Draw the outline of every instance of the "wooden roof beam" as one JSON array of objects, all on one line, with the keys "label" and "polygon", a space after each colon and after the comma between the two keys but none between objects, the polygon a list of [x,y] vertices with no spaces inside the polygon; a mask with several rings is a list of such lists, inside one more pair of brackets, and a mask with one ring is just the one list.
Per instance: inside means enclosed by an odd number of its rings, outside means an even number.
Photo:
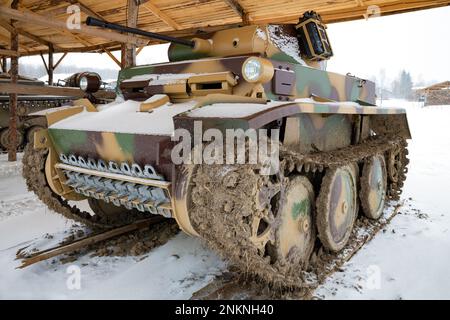
[{"label": "wooden roof beam", "polygon": [[[103,44],[88,46],[90,47],[86,47],[64,48],[59,48],[57,51],[56,48],[54,54],[59,53],[73,53],[94,52],[103,53],[103,48],[106,48],[111,51],[120,50],[121,46],[121,44],[117,42],[112,42],[110,43]],[[21,56],[25,56],[38,55],[42,53],[47,54],[48,52],[44,50],[30,50],[30,52],[26,53],[21,53]]]},{"label": "wooden roof beam", "polygon": [[[5,43],[8,47],[10,44],[10,37],[5,36],[1,34],[0,35],[0,41],[6,42]],[[23,44],[21,44],[21,48],[22,48],[28,53],[29,53],[31,49],[27,46],[26,46]],[[8,30],[10,33],[12,32],[8,29]]]},{"label": "wooden roof beam", "polygon": [[[418,10],[422,10],[446,6],[448,6],[450,2],[448,3],[439,3],[435,1],[431,0],[427,0],[423,1],[415,1],[400,3],[388,3],[379,5],[379,14],[382,16],[387,16],[395,14],[405,13],[412,12]],[[325,12],[321,13],[322,18],[328,23],[351,21],[357,19],[366,18],[367,20],[368,14],[368,8],[366,3],[364,6],[356,9],[345,9],[339,10],[335,12]]]},{"label": "wooden roof beam", "polygon": [[148,41],[141,38],[133,36],[125,35],[118,33],[99,29],[92,27],[81,25],[79,29],[68,30],[65,22],[58,20],[52,20],[34,13],[11,9],[0,4],[0,17],[8,18],[35,24],[54,29],[63,30],[75,34],[86,35],[123,43],[130,43],[139,46],[145,45]]},{"label": "wooden roof beam", "polygon": [[79,6],[81,11],[85,13],[86,15],[95,17],[95,18],[106,21],[105,18],[90,8],[79,0],[67,0],[65,1],[73,5],[77,5]]},{"label": "wooden roof beam", "polygon": [[[85,46],[89,46],[92,45],[91,43],[78,36],[77,35],[70,32],[66,29],[65,28],[61,28],[49,27],[51,28],[59,33],[64,34],[70,38],[71,38],[76,41]],[[48,43],[43,44],[50,48],[52,45],[54,50],[59,48],[52,43],[50,42],[46,42]],[[24,12],[28,12],[31,14],[35,14],[34,12],[27,8],[21,8]],[[47,16],[45,17],[49,18],[51,17]],[[42,54],[42,50],[41,52],[38,54]]]},{"label": "wooden roof beam", "polygon": [[122,64],[121,63],[108,49],[104,48],[103,47],[103,52],[107,54],[119,67],[120,68],[122,68]]},{"label": "wooden roof beam", "polygon": [[241,5],[238,0],[224,0],[222,1],[226,2],[229,7],[239,15],[242,20],[246,25],[249,24],[250,18],[248,14]]},{"label": "wooden roof beam", "polygon": [[138,3],[145,9],[157,17],[164,22],[169,26],[176,30],[181,30],[182,26],[175,21],[166,14],[163,12],[155,5],[150,1],[148,0],[138,0]]},{"label": "wooden roof beam", "polygon": [[[50,42],[44,39],[34,35],[20,28],[16,28],[16,30],[19,34],[20,35],[25,37],[38,43],[46,46],[50,46],[51,44]],[[0,19],[0,26],[4,28],[6,30],[10,32],[12,32],[12,31],[15,27],[8,22],[4,20]],[[59,48],[56,45],[55,48]]]},{"label": "wooden roof beam", "polygon": [[19,55],[20,54],[16,51],[4,49],[0,49],[0,56],[9,57],[18,57]]},{"label": "wooden roof beam", "polygon": [[[381,17],[390,15],[410,12],[427,9],[442,7],[450,5],[450,1],[423,0],[425,1],[398,1],[385,3],[379,5]],[[357,20],[362,19],[366,16],[369,2],[363,2],[364,6],[358,6],[356,1],[354,6],[344,7],[338,10],[330,8],[325,10],[316,9],[326,23],[333,23]],[[276,15],[267,13],[262,15],[254,14],[252,15],[251,24],[284,23],[297,23],[299,18],[303,13],[292,11],[292,12],[280,13]]]},{"label": "wooden roof beam", "polygon": [[[52,43],[40,37],[34,35],[26,31],[21,28],[17,28],[17,32],[21,35],[40,44],[47,46],[50,46],[51,44]],[[54,45],[55,48],[58,48],[58,46]]]},{"label": "wooden roof beam", "polygon": [[64,53],[61,57],[56,63],[53,68],[56,69],[61,63],[68,54],[68,52],[64,52]]}]

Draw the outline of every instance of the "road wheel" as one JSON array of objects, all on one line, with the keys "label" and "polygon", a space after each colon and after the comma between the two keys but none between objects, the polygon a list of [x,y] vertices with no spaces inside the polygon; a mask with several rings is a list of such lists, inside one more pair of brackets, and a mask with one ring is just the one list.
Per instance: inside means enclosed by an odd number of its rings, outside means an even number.
[{"label": "road wheel", "polygon": [[[4,149],[9,149],[10,141],[11,129],[7,128],[0,131],[0,147]],[[17,136],[16,143],[16,149],[23,144],[24,140],[24,136],[22,132],[18,130],[16,130],[16,138]]]},{"label": "road wheel", "polygon": [[343,249],[347,243],[351,234],[358,211],[357,178],[357,165],[347,165],[338,168],[330,169],[323,178],[320,193],[316,203],[317,211],[316,223],[318,230],[318,235],[324,247],[333,252],[337,252]]},{"label": "road wheel", "polygon": [[34,143],[34,134],[39,131],[45,129],[44,127],[38,126],[33,126],[29,128],[26,133],[26,139],[27,137],[26,143]]},{"label": "road wheel", "polygon": [[281,263],[288,263],[292,265],[298,265],[304,268],[308,265],[311,254],[315,244],[316,235],[313,217],[314,205],[314,195],[313,186],[306,177],[299,176],[294,178],[289,181],[280,200],[276,220],[275,241],[277,252],[277,256]]},{"label": "road wheel", "polygon": [[364,166],[361,178],[361,183],[360,198],[363,211],[366,217],[376,220],[380,218],[383,212],[386,200],[387,182],[387,175],[384,157],[377,155],[366,160]]}]

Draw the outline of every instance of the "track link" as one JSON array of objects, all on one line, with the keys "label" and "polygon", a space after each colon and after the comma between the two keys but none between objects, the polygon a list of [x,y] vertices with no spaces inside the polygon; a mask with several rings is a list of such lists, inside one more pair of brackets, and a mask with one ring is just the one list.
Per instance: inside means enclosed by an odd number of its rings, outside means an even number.
[{"label": "track link", "polygon": [[48,152],[48,150],[35,150],[31,144],[29,144],[25,147],[23,159],[23,169],[22,174],[25,179],[29,191],[33,191],[44,204],[50,209],[60,214],[69,219],[71,219],[81,223],[93,229],[98,229],[102,230],[115,228],[123,225],[129,222],[129,218],[121,219],[122,215],[117,215],[118,219],[111,219],[111,217],[103,217],[97,214],[93,215],[76,207],[71,205],[65,200],[53,192],[48,185],[45,175],[45,163]]},{"label": "track link", "polygon": [[[389,154],[400,155],[395,157],[399,170],[396,181],[388,180],[387,198],[391,200],[398,200],[406,177],[408,160],[407,155],[407,144],[404,138],[379,136],[357,145],[330,152],[322,152],[306,155],[296,153],[283,147],[280,148],[281,174],[270,177],[258,175],[258,167],[250,165],[225,166],[217,165],[195,166],[194,171],[190,217],[194,228],[211,248],[238,268],[245,277],[255,278],[260,282],[268,284],[271,288],[285,290],[299,290],[307,288],[311,282],[308,278],[312,271],[320,269],[324,265],[324,261],[330,261],[337,258],[339,253],[327,252],[317,240],[308,268],[305,268],[289,261],[274,258],[273,250],[274,238],[271,237],[264,249],[256,248],[251,240],[253,227],[252,222],[256,219],[263,218],[275,227],[278,222],[274,213],[282,201],[261,200],[261,190],[269,190],[265,193],[270,194],[270,190],[281,184],[286,179],[300,175],[306,176],[318,186],[326,170],[352,163],[362,163],[366,158],[379,154],[389,158]],[[355,224],[360,224],[368,220],[360,216]],[[345,248],[352,248],[353,236]],[[283,187],[281,187],[281,198],[283,195]]]}]

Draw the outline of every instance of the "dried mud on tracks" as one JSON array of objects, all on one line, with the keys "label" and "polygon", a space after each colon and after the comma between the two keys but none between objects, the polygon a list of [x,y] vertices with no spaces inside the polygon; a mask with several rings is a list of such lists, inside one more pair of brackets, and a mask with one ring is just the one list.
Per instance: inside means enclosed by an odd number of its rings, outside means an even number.
[{"label": "dried mud on tracks", "polygon": [[348,261],[361,249],[375,237],[380,230],[384,229],[401,210],[404,205],[404,201],[397,203],[390,203],[390,205],[385,211],[381,219],[377,221],[373,221],[361,216],[357,221],[351,237],[349,243],[343,251],[338,254],[334,254],[326,252],[321,249],[317,252],[313,252],[313,259],[311,268],[304,274],[307,281],[303,284],[303,288],[292,290],[287,289],[271,288],[257,279],[252,278],[251,276],[234,271],[232,266],[230,272],[220,276],[207,286],[194,293],[191,299],[196,300],[218,300],[222,299],[231,300],[238,300],[247,299],[251,300],[270,299],[319,299],[314,294],[315,290],[328,278],[336,272],[340,271],[343,265]]}]

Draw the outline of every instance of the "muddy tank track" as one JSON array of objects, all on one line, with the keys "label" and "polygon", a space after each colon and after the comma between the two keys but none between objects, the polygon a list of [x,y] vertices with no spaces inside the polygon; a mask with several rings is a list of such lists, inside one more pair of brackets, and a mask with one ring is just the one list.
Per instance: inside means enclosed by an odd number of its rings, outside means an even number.
[{"label": "muddy tank track", "polygon": [[30,143],[25,147],[23,159],[23,170],[22,174],[25,179],[29,191],[33,191],[38,197],[47,207],[55,212],[60,214],[69,219],[71,219],[97,230],[113,229],[143,218],[139,213],[131,212],[124,210],[123,214],[119,214],[114,216],[105,214],[101,215],[97,214],[93,215],[76,207],[69,204],[70,203],[57,195],[50,189],[45,176],[45,162],[48,154],[48,150],[35,150]]},{"label": "muddy tank track", "polygon": [[[267,194],[271,194],[271,190],[278,182],[298,176],[306,176],[315,186],[315,197],[318,199],[320,185],[326,171],[350,163],[361,163],[366,159],[374,155],[384,155],[388,162],[391,157],[399,170],[393,180],[388,174],[387,199],[398,200],[405,180],[409,161],[407,157],[407,142],[401,137],[389,138],[380,136],[361,144],[330,152],[322,152],[306,155],[296,153],[283,147],[280,148],[281,170],[277,176],[268,177],[259,175],[257,166],[248,165],[230,166],[208,165],[194,167],[190,216],[194,228],[210,247],[241,270],[242,276],[267,284],[272,288],[284,290],[300,290],[308,287],[308,275],[313,270],[317,275],[325,260],[337,258],[338,254],[327,251],[316,239],[309,263],[299,264],[294,258],[292,263],[274,259],[273,246],[266,246],[264,251],[257,249],[249,239],[252,234],[252,222],[254,218],[265,218],[274,225],[280,223],[272,211],[276,211],[278,204],[268,199],[269,210],[262,205],[260,190],[265,189]],[[346,247],[350,247],[355,238],[352,237]],[[365,218],[360,215],[355,223]],[[280,193],[282,199],[283,189]]]},{"label": "muddy tank track", "polygon": [[[21,100],[19,101],[19,105],[23,105],[23,106],[32,108],[41,109],[58,107],[73,100],[74,99],[66,98],[63,98],[59,99],[53,99],[31,100]],[[0,101],[0,107],[5,108],[9,108],[9,101],[3,101],[5,102]]]},{"label": "muddy tank track", "polygon": [[[27,119],[28,114],[41,110],[59,107],[65,104],[70,103],[73,99],[64,98],[62,99],[53,99],[31,100],[20,100],[18,107],[18,116],[22,123],[25,124],[27,123]],[[9,101],[5,100],[6,101],[0,100],[0,109],[9,109]],[[28,141],[24,141],[26,142],[18,147],[18,151],[21,152],[24,150],[25,146]],[[0,143],[0,153],[3,153],[7,152],[7,148],[4,148]],[[25,139],[26,139],[25,133],[27,128],[24,130],[22,129]],[[5,127],[1,129],[6,129]]]}]

